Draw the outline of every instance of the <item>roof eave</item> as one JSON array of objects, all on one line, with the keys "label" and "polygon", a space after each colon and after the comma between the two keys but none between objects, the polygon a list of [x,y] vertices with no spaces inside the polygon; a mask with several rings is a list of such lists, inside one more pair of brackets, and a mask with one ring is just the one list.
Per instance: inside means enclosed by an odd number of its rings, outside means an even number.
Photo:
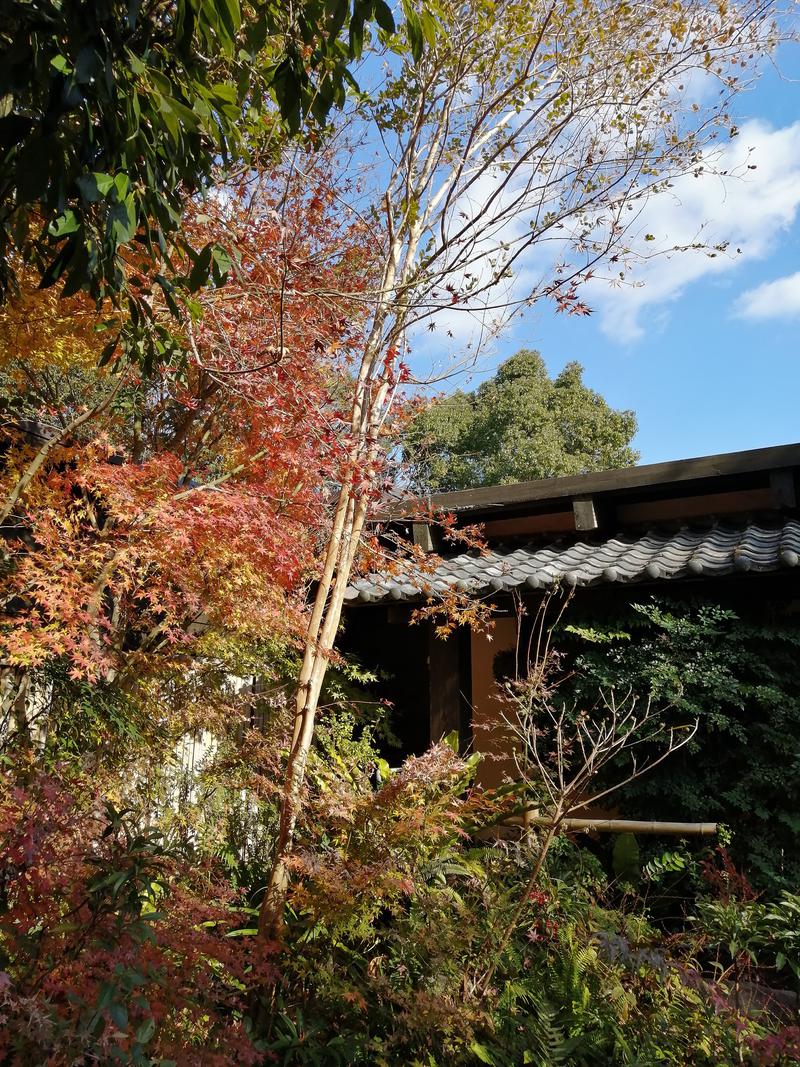
[{"label": "roof eave", "polygon": [[742,475],[800,466],[800,443],[783,445],[617,469],[581,475],[542,479],[482,488],[434,494],[424,498],[410,497],[389,506],[380,513],[384,520],[408,518],[421,511],[433,510],[458,513],[488,511],[497,508],[560,500],[578,495],[597,495],[623,490],[682,483],[716,477]]}]

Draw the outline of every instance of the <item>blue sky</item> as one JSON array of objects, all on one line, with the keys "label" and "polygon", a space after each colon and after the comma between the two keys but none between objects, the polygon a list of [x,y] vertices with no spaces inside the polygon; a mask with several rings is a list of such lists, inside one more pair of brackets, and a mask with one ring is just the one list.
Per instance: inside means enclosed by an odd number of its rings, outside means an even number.
[{"label": "blue sky", "polygon": [[590,318],[558,316],[545,304],[528,313],[498,345],[493,365],[523,345],[539,349],[553,373],[575,358],[585,366],[585,380],[616,406],[636,411],[640,427],[636,442],[644,463],[800,441],[800,58],[796,50],[781,57],[782,78],[770,69],[755,89],[739,98],[735,118],[743,133],[731,144],[739,154],[750,148],[755,169],[726,190],[714,179],[702,189],[689,187],[681,203],[648,220],[648,229],[669,241],[678,211],[698,224],[709,222],[714,239],[733,238],[742,256],[711,260],[687,253],[649,268],[641,289],[593,291],[587,298],[594,311]]}]

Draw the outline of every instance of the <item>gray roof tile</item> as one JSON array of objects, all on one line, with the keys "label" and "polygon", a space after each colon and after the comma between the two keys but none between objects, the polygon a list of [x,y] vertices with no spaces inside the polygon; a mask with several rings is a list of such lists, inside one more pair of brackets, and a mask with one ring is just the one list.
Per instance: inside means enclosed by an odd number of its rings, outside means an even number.
[{"label": "gray roof tile", "polygon": [[391,577],[374,573],[355,580],[345,593],[349,602],[412,601],[424,599],[426,589],[441,593],[452,587],[463,593],[486,594],[520,588],[541,589],[559,582],[577,586],[687,577],[714,577],[736,572],[766,573],[800,565],[800,521],[788,520],[776,527],[717,525],[703,529],[684,527],[677,531],[653,529],[638,537],[621,535],[596,543],[586,541],[494,547],[483,556],[473,550],[443,559],[433,576],[425,578],[410,572]]}]

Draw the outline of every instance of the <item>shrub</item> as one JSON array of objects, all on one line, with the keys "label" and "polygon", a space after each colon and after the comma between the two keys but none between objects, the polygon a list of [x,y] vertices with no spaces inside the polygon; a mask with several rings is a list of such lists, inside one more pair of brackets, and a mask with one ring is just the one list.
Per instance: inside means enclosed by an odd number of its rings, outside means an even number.
[{"label": "shrub", "polygon": [[[492,1064],[509,1067],[525,1064],[715,1064],[735,1062],[745,1038],[765,1036],[764,1028],[742,1019],[721,991],[715,992],[684,944],[665,940],[649,923],[641,905],[631,914],[613,908],[601,868],[591,856],[559,837],[538,883],[530,888],[530,873],[536,857],[537,838],[514,842],[475,840],[472,830],[485,816],[486,796],[469,788],[473,766],[442,745],[390,775],[362,740],[357,754],[350,738],[329,736],[315,760],[314,783],[302,829],[302,847],[295,862],[290,917],[268,1032],[269,1049],[285,1064]],[[510,918],[517,916],[510,939],[504,936]],[[342,743],[356,760],[340,759]]]},{"label": "shrub", "polygon": [[269,955],[253,941],[229,936],[248,922],[240,899],[207,863],[192,864],[168,845],[158,831],[138,828],[130,815],[102,802],[96,784],[77,777],[66,783],[28,771],[24,786],[4,772],[0,792],[0,867],[3,882],[0,903],[0,1063],[57,1065],[96,1060],[103,1063],[248,1064],[262,1060],[248,1033],[246,995],[249,985],[275,977]]}]

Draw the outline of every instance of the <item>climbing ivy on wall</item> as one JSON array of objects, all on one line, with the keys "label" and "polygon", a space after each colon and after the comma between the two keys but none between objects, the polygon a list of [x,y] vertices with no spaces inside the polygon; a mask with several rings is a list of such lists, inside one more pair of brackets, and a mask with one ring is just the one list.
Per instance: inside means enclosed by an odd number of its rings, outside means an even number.
[{"label": "climbing ivy on wall", "polygon": [[625,813],[640,817],[722,822],[733,831],[731,853],[756,887],[771,892],[800,885],[800,627],[790,621],[768,622],[742,618],[734,611],[708,602],[680,603],[656,599],[631,606],[615,617],[593,618],[570,609],[558,639],[577,669],[561,693],[585,701],[596,699],[598,685],[632,690],[657,701],[676,724],[698,719],[699,729],[692,744],[652,774],[633,783],[619,801]]}]

